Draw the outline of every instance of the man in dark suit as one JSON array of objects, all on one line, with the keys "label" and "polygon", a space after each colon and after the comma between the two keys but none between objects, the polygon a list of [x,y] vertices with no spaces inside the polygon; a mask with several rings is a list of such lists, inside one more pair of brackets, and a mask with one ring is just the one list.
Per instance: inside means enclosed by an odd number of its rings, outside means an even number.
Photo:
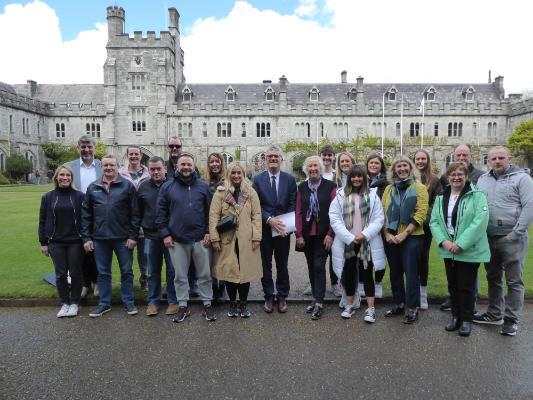
[{"label": "man in dark suit", "polygon": [[[288,260],[290,245],[290,236],[285,231],[285,224],[276,216],[295,211],[296,189],[295,178],[281,170],[281,164],[283,160],[282,154],[279,148],[271,145],[266,152],[267,170],[255,176],[253,182],[253,186],[259,197],[262,211],[263,231],[261,246],[261,251],[263,270],[262,284],[265,298],[264,310],[268,313],[273,312],[274,288],[277,292],[278,308],[279,313],[285,313],[288,309],[286,301],[290,289],[288,269]],[[277,273],[275,289],[272,277],[272,258],[273,254],[275,259]],[[278,232],[278,236],[272,238],[272,231]]]}]

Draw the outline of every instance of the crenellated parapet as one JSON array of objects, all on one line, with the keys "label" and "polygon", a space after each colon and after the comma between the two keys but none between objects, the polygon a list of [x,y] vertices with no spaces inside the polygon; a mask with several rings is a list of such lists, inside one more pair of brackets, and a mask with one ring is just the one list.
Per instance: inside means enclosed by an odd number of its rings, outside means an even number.
[{"label": "crenellated parapet", "polygon": [[1,105],[15,109],[26,111],[42,115],[48,115],[50,111],[49,103],[43,101],[7,91],[0,88],[0,105]]},{"label": "crenellated parapet", "polygon": [[128,33],[123,33],[115,36],[108,42],[107,47],[108,49],[117,48],[127,48],[150,47],[163,47],[168,48],[174,53],[175,40],[174,36],[168,31],[161,31],[158,37],[155,31],[147,31],[145,36],[143,31],[135,31],[131,37]]}]

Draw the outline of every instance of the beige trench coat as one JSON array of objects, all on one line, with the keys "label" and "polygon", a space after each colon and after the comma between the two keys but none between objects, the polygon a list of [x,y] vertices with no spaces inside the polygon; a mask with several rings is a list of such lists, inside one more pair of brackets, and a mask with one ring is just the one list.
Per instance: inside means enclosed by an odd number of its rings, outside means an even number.
[{"label": "beige trench coat", "polygon": [[[259,245],[255,251],[252,250],[252,240],[260,241],[262,237],[262,226],[260,202],[256,192],[251,186],[247,191],[248,197],[244,205],[240,205],[237,210],[225,200],[228,192],[224,187],[218,187],[212,199],[209,218],[209,230],[211,242],[221,241],[221,252],[213,251],[213,276],[217,279],[237,283],[245,283],[257,280],[262,277],[262,265]],[[238,215],[238,229],[219,234],[216,227],[221,218],[231,215]],[[235,240],[238,240],[239,256],[240,264],[235,250]]]}]

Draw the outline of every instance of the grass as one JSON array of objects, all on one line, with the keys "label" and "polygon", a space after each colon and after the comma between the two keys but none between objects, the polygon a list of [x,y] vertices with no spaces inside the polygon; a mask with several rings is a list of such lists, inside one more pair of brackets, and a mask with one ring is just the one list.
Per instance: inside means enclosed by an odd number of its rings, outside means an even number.
[{"label": "grass", "polygon": [[[50,259],[41,255],[37,236],[38,216],[41,196],[45,192],[52,189],[51,185],[34,186],[30,185],[18,187],[0,187],[0,298],[21,298],[36,297],[55,298],[57,294],[56,289],[42,280],[44,274],[53,272],[53,267]],[[445,297],[447,293],[447,286],[443,262],[433,245],[430,258],[429,291],[431,296]],[[530,244],[525,266],[524,281],[526,288],[526,296],[533,297],[533,245]],[[114,296],[119,296],[119,288],[120,284],[118,267],[115,259],[113,267],[113,288]],[[481,266],[479,283],[481,296],[486,296],[487,287],[483,265]],[[144,299],[146,295],[135,285],[136,299]],[[138,268],[135,260],[134,268],[135,274],[138,277]],[[533,225],[529,232],[533,236]],[[388,273],[384,282],[388,284]],[[390,285],[386,284],[387,290]]]}]

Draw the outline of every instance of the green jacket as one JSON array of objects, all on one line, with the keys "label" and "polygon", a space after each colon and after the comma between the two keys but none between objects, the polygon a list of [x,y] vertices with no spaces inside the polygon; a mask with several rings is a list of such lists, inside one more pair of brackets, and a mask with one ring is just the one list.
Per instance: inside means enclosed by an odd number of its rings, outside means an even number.
[{"label": "green jacket", "polygon": [[[458,261],[473,263],[488,262],[490,259],[490,251],[486,232],[489,220],[489,216],[487,200],[485,194],[477,189],[473,184],[468,182],[458,200],[457,209],[455,231],[455,235],[451,236],[447,230],[447,219],[444,209],[447,205],[451,190],[448,186],[444,192],[437,197],[431,214],[430,227],[434,239],[439,246],[439,250],[441,257],[454,259]],[[446,250],[441,245],[446,239],[457,244],[463,250],[457,254],[453,254]]]}]

